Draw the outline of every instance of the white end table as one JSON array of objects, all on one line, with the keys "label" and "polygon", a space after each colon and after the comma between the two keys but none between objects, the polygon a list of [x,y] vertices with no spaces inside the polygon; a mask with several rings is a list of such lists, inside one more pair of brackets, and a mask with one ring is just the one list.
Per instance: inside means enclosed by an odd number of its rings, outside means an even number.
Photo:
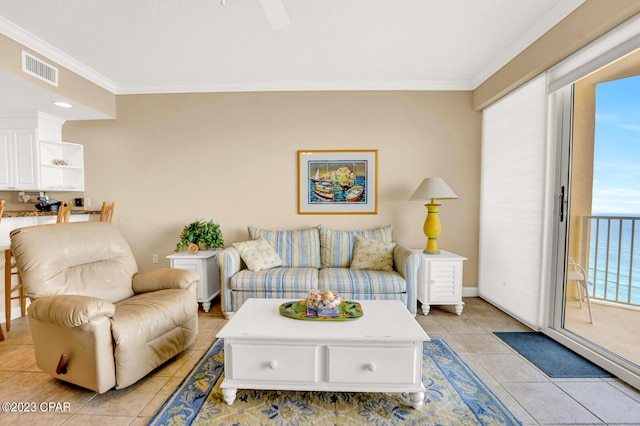
[{"label": "white end table", "polygon": [[423,263],[418,273],[417,296],[422,305],[422,310],[424,315],[428,315],[431,305],[454,305],[457,316],[462,313],[464,304],[462,300],[462,290],[463,262],[466,258],[453,253],[442,250],[439,254],[427,254],[420,250],[416,250],[422,257]]},{"label": "white end table", "polygon": [[176,253],[166,256],[170,261],[170,267],[178,269],[183,269],[197,272],[200,276],[200,280],[197,290],[197,301],[202,304],[203,312],[209,312],[213,298],[217,296],[220,292],[220,280],[218,262],[218,255],[221,249],[210,249],[191,254],[187,252],[182,252]]},{"label": "white end table", "polygon": [[380,392],[408,392],[413,408],[423,406],[425,388],[422,382],[423,342],[430,339],[401,301],[375,300],[358,301],[363,308],[363,317],[349,321],[313,321],[293,319],[280,315],[278,307],[288,299],[252,299],[247,300],[216,336],[224,339],[224,360],[225,378],[221,386],[225,401],[231,405],[235,399],[237,389],[298,390],[317,391]]}]

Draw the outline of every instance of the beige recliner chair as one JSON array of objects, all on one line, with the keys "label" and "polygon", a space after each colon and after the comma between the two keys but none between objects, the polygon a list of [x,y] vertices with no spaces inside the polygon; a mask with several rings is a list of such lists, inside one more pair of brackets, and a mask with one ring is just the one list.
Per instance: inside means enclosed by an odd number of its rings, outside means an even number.
[{"label": "beige recliner chair", "polygon": [[77,222],[20,228],[11,232],[11,245],[26,292],[31,301],[28,314],[37,363],[42,370],[59,379],[102,393],[114,387],[118,389],[131,385],[193,343],[197,333],[197,312],[196,287],[199,277],[198,273],[178,269],[160,268],[139,273],[134,257],[126,241],[113,224],[104,222]]}]

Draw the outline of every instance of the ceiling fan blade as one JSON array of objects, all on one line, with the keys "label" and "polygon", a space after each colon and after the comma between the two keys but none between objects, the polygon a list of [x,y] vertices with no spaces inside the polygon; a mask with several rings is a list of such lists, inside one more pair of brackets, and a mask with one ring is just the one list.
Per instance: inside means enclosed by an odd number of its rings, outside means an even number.
[{"label": "ceiling fan blade", "polygon": [[290,25],[289,17],[282,0],[259,0],[261,5],[270,24],[272,29],[276,30],[281,29]]}]

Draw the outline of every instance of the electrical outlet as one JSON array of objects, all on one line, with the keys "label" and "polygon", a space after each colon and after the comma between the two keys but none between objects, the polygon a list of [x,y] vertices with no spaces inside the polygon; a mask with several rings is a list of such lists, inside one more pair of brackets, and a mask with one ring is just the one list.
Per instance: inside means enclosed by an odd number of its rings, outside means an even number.
[{"label": "electrical outlet", "polygon": [[84,198],[84,206],[85,208],[89,208],[91,204],[90,202],[90,198]]},{"label": "electrical outlet", "polygon": [[157,264],[158,262],[158,254],[153,254],[152,256],[152,260],[154,264]]}]

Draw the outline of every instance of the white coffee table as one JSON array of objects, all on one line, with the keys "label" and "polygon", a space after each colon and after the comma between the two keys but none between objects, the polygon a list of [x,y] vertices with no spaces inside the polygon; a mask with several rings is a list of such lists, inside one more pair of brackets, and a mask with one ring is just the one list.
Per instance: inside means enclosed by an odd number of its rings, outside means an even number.
[{"label": "white coffee table", "polygon": [[430,339],[401,301],[360,301],[364,315],[359,319],[348,321],[313,321],[293,319],[280,315],[278,307],[290,299],[248,299],[216,336],[224,339],[224,356],[225,378],[221,385],[225,401],[230,405],[235,400],[237,389],[372,392],[409,392],[412,407],[418,408],[423,405],[425,388],[422,381],[423,342]]}]

